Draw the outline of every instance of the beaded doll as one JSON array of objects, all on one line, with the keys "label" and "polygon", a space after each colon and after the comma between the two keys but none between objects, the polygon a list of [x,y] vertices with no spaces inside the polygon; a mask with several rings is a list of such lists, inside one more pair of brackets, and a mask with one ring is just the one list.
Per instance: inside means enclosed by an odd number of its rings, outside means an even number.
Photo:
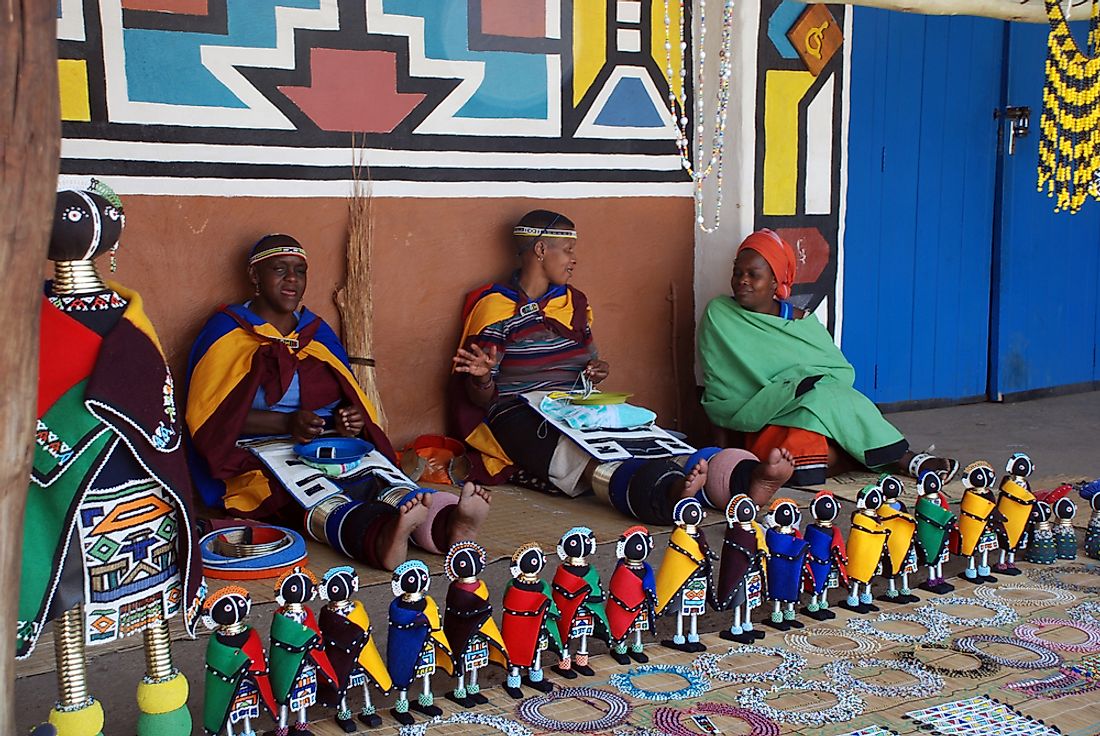
[{"label": "beaded doll", "polygon": [[1053,507],[1044,499],[1037,499],[1032,511],[1027,538],[1027,545],[1024,551],[1024,558],[1027,562],[1044,565],[1052,565],[1056,560],[1056,549],[1052,523]]},{"label": "beaded doll", "polygon": [[917,596],[912,595],[909,583],[909,575],[916,572],[918,568],[914,542],[917,522],[914,516],[908,513],[907,506],[899,499],[905,486],[898,478],[886,473],[879,478],[879,486],[882,490],[884,502],[878,513],[883,527],[889,531],[887,542],[887,558],[883,566],[888,576],[888,590],[879,596],[879,600],[900,603],[910,603],[920,600]]},{"label": "beaded doll", "polygon": [[813,583],[811,600],[803,612],[818,622],[835,618],[836,614],[829,610],[828,589],[849,585],[847,569],[848,560],[845,540],[835,522],[840,512],[840,505],[832,492],[824,490],[817,493],[811,503],[809,509],[814,522],[807,526],[804,535],[809,546],[808,561]]},{"label": "beaded doll", "polygon": [[279,707],[275,736],[288,736],[290,731],[289,716],[294,713],[297,717],[292,729],[297,733],[309,735],[307,709],[316,702],[319,678],[326,678],[333,687],[338,680],[325,651],[322,637],[314,614],[305,604],[316,596],[316,579],[307,568],[295,567],[280,578],[275,585],[276,599],[280,606],[273,616],[270,634],[271,644],[269,652],[270,676],[275,700]]},{"label": "beaded doll", "polygon": [[726,528],[719,569],[718,582],[714,590],[712,605],[717,610],[728,610],[732,608],[733,616],[730,628],[719,633],[722,638],[747,644],[765,636],[763,632],[754,630],[751,620],[751,611],[762,602],[764,589],[763,570],[767,554],[764,532],[755,520],[759,509],[749,496],[738,493],[730,499],[725,510]]},{"label": "beaded doll", "polygon": [[[607,642],[610,635],[605,610],[605,597],[598,571],[586,562],[586,557],[596,552],[596,542],[593,532],[586,527],[573,527],[562,536],[557,546],[557,553],[561,560],[553,579],[553,599],[561,615],[557,622],[558,632],[563,645],[561,661],[553,670],[566,679],[574,679],[579,674],[591,677],[595,673],[589,665],[588,639],[592,636]],[[570,654],[570,645],[575,640],[579,641],[575,657]]]},{"label": "beaded doll", "polygon": [[768,589],[769,599],[774,602],[769,625],[781,631],[786,631],[792,628],[801,628],[805,625],[796,620],[795,606],[800,600],[805,581],[813,579],[807,564],[809,545],[798,533],[796,527],[802,515],[794,501],[788,498],[781,498],[773,501],[769,513],[771,524],[764,535],[768,550],[767,567]]},{"label": "beaded doll", "polygon": [[1080,493],[1081,497],[1089,502],[1091,513],[1086,532],[1084,548],[1086,555],[1094,559],[1100,559],[1100,481],[1094,480],[1081,488]]},{"label": "beaded doll", "polygon": [[[705,613],[712,566],[712,555],[700,525],[704,518],[703,506],[694,498],[678,500],[673,509],[673,520],[675,527],[670,537],[667,550],[658,569],[656,577],[657,602],[655,612],[659,617],[673,605],[677,605],[676,635],[670,640],[662,641],[662,645],[688,652],[699,652],[705,650],[698,633],[698,617]],[[689,634],[684,634],[684,618],[690,618]]]},{"label": "beaded doll", "polygon": [[203,606],[203,622],[215,633],[209,638],[205,660],[205,687],[203,713],[204,734],[215,736],[224,730],[227,736],[236,736],[235,725],[241,724],[240,736],[256,736],[254,722],[261,715],[261,707],[274,716],[277,711],[268,671],[268,663],[258,631],[244,623],[251,611],[251,597],[245,589],[228,585],[209,596]]},{"label": "beaded doll", "polygon": [[1023,453],[1014,453],[1006,463],[1006,475],[1000,483],[996,509],[1003,518],[1003,522],[997,527],[1000,551],[999,560],[995,567],[998,574],[1014,576],[1020,574],[1020,570],[1015,566],[1015,558],[1028,525],[1031,512],[1036,500],[1027,479],[1034,471],[1034,466],[1029,456]]},{"label": "beaded doll", "polygon": [[947,543],[951,534],[957,527],[956,517],[950,510],[942,490],[942,480],[936,472],[926,471],[920,475],[917,486],[918,499],[914,509],[916,521],[916,550],[921,563],[927,567],[928,579],[919,586],[924,590],[940,595],[954,591],[955,587],[944,579],[943,566],[950,558],[950,551]]},{"label": "beaded doll", "polygon": [[358,716],[360,722],[372,729],[383,723],[372,701],[370,688],[372,684],[386,694],[392,689],[392,681],[374,641],[371,621],[362,603],[352,598],[359,588],[359,578],[351,566],[338,566],[327,571],[321,581],[320,596],[330,602],[322,608],[318,618],[326,653],[337,677],[334,684],[324,680],[320,683],[319,694],[322,704],[337,709],[336,722],[347,734],[357,730],[351,718],[352,714],[347,702],[347,692],[353,688],[362,688],[364,704]]},{"label": "beaded doll", "polygon": [[[654,572],[646,559],[653,549],[653,540],[645,526],[634,526],[625,530],[616,544],[617,565],[609,582],[607,613],[612,647],[611,656],[618,664],[629,664],[631,659],[640,663],[648,663],[648,656],[643,653],[643,632],[650,630],[655,615],[656,587]],[[632,633],[633,639],[628,648],[628,640]]]},{"label": "beaded doll", "polygon": [[965,491],[960,503],[960,514],[958,518],[957,553],[968,557],[967,566],[959,577],[974,583],[996,582],[996,578],[990,575],[989,553],[999,548],[997,531],[1002,525],[1003,516],[998,510],[992,487],[996,477],[992,466],[983,461],[977,461],[966,467],[963,472],[962,481]]},{"label": "beaded doll", "polygon": [[[390,605],[386,665],[398,693],[391,715],[402,725],[410,725],[415,721],[409,713],[410,708],[430,717],[442,715],[441,709],[434,705],[434,697],[431,687],[431,677],[438,667],[449,675],[453,675],[454,669],[450,645],[443,631],[439,611],[435,602],[427,593],[430,583],[429,569],[424,562],[415,559],[404,562],[395,569],[391,577],[391,588],[394,598]],[[418,677],[422,683],[422,691],[415,702],[410,703],[407,690]]]},{"label": "beaded doll", "polygon": [[485,583],[478,577],[485,567],[486,555],[484,548],[472,541],[461,541],[453,544],[448,551],[444,563],[445,573],[451,581],[447,594],[443,625],[444,632],[451,647],[458,672],[458,685],[447,698],[467,708],[488,703],[488,699],[481,694],[478,674],[480,669],[494,662],[507,670],[508,661],[505,645],[498,627],[493,618],[488,589]]},{"label": "beaded doll", "polygon": [[542,653],[549,650],[560,656],[562,647],[557,624],[560,614],[553,600],[550,585],[539,576],[547,563],[540,545],[529,543],[517,548],[511,559],[510,571],[512,579],[508,583],[503,597],[502,633],[509,659],[509,668],[505,686],[506,692],[514,699],[521,699],[521,668],[528,671],[522,683],[544,694],[551,690],[551,684],[545,680],[542,665]]},{"label": "beaded doll", "polygon": [[[882,492],[876,483],[863,486],[857,495],[856,509],[853,513],[847,545],[849,558],[848,571],[850,582],[849,594],[842,606],[855,612],[864,613],[877,611],[878,607],[872,603],[871,584],[873,577],[881,573],[883,558],[886,553],[888,531],[883,527],[877,512],[883,504]],[[859,588],[864,585],[862,594]]]},{"label": "beaded doll", "polygon": [[1045,499],[1051,506],[1055,522],[1053,530],[1057,560],[1074,560],[1077,555],[1077,536],[1073,524],[1077,511],[1077,504],[1068,496],[1072,491],[1072,487],[1068,485],[1062,485],[1050,492]]}]

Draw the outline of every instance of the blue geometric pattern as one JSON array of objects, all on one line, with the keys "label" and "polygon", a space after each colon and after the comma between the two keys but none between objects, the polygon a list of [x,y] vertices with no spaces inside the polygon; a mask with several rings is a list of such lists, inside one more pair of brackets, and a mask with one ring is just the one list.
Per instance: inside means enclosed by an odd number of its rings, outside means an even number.
[{"label": "blue geometric pattern", "polygon": [[597,125],[659,128],[666,125],[640,78],[632,77],[624,77],[619,81],[595,121]]},{"label": "blue geometric pattern", "polygon": [[768,23],[768,36],[781,56],[786,59],[798,59],[797,51],[786,36],[787,32],[806,8],[806,4],[795,0],[784,0],[770,17]]}]

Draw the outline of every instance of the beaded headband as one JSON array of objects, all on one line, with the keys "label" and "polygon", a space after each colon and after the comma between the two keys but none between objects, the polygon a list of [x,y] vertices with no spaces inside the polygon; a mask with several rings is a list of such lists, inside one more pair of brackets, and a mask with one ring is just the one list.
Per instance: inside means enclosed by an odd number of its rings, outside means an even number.
[{"label": "beaded headband", "polygon": [[570,238],[574,239],[578,236],[575,229],[547,229],[525,226],[517,226],[513,228],[513,236],[519,236],[541,238]]},{"label": "beaded headband", "polygon": [[249,256],[248,266],[252,266],[264,260],[275,257],[287,255],[296,256],[308,261],[305,249],[292,237],[285,235],[268,235],[257,242]]}]

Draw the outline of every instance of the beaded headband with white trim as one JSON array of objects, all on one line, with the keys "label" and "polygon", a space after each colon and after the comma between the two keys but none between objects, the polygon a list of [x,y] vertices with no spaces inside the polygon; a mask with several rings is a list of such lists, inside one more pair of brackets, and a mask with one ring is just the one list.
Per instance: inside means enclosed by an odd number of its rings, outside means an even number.
[{"label": "beaded headband with white trim", "polygon": [[547,229],[525,226],[517,226],[513,228],[513,236],[559,238],[576,238],[577,234],[576,230],[570,229]]}]

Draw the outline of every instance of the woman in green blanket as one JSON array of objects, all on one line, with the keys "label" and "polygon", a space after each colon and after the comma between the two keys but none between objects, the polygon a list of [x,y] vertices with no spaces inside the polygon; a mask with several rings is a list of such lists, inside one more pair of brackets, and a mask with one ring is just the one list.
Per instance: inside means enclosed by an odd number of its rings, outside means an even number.
[{"label": "woman in green blanket", "polygon": [[708,304],[699,328],[699,346],[704,375],[703,407],[714,425],[745,434],[745,448],[762,458],[774,447],[787,449],[795,458],[795,472],[790,482],[797,485],[823,484],[826,477],[861,467],[904,472],[917,477],[922,470],[936,471],[947,482],[958,472],[958,461],[912,452],[901,433],[885,420],[873,403],[854,388],[855,371],[817,319],[787,302],[794,281],[796,260],[793,248],[774,232],[764,229],[749,236],[739,247],[731,281],[733,296],[718,296]]}]

